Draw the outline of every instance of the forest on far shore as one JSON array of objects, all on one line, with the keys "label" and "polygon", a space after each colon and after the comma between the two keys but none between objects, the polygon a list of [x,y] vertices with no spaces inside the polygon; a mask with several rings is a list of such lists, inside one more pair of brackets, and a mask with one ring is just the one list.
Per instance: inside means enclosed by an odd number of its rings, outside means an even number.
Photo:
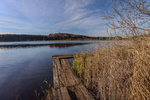
[{"label": "forest on far shore", "polygon": [[[42,35],[36,35],[20,34],[0,34],[0,39],[1,43],[3,41],[40,41],[45,40],[43,41],[54,40],[107,40],[110,38],[108,37],[93,37],[81,35],[77,35],[66,33],[54,33],[56,34]],[[122,39],[121,37],[118,38]]]}]

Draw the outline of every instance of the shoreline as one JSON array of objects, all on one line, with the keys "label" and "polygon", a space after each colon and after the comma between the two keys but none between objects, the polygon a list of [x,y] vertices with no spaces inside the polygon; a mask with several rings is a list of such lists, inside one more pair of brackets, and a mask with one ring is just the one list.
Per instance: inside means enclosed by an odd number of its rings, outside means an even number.
[{"label": "shoreline", "polygon": [[[125,40],[44,40],[45,41],[127,41]],[[43,40],[41,41],[42,40],[38,40],[36,41],[0,41],[1,42],[42,42]]]}]

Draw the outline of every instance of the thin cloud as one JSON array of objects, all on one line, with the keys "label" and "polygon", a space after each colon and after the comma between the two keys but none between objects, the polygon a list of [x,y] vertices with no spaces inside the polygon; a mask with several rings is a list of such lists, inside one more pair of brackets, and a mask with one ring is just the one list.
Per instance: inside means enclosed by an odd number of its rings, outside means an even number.
[{"label": "thin cloud", "polygon": [[[104,9],[105,8],[107,8],[107,1],[103,2],[105,1],[98,2],[95,0],[45,0],[1,0],[0,7],[0,31],[4,33],[15,33],[32,34],[30,33],[37,34],[43,34],[47,35],[50,33],[65,32],[74,33],[72,34],[91,35],[97,35],[97,32],[101,32],[104,28],[105,21],[102,20],[102,13]],[[97,36],[102,36],[106,34],[100,33],[101,34]],[[106,7],[104,7],[104,3],[105,5]]]}]

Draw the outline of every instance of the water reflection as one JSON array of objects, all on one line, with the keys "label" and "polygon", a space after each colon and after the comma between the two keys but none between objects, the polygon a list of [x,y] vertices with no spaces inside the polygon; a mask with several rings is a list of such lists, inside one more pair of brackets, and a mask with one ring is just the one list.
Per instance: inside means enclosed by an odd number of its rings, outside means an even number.
[{"label": "water reflection", "polygon": [[51,48],[65,48],[74,46],[81,45],[92,44],[90,43],[57,43],[53,44],[26,44],[12,45],[0,45],[0,49],[6,49],[19,48],[17,49],[22,48],[30,48],[44,46],[49,46]]},{"label": "water reflection", "polygon": [[90,46],[92,47],[93,46],[92,42],[82,43],[77,42],[79,43],[63,43],[57,44],[59,43],[43,44],[28,44],[6,45],[0,46],[0,100],[15,100],[17,95],[19,95],[21,99],[22,100],[34,100],[34,91],[37,89],[39,93],[41,90],[41,86],[45,87],[42,83],[45,78],[46,78],[49,83],[53,81],[53,70],[52,55],[57,54],[73,54],[79,52],[86,47]]}]

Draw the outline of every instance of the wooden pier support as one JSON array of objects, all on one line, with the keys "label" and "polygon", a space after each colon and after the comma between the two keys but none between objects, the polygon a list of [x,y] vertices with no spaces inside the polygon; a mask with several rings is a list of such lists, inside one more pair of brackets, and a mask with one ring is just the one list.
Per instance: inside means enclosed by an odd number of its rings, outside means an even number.
[{"label": "wooden pier support", "polygon": [[54,96],[55,100],[95,100],[93,96],[92,96],[90,92],[88,92],[88,91],[79,79],[75,74],[73,71],[71,66],[67,59],[68,58],[73,58],[74,56],[74,54],[69,54],[71,55],[55,55],[51,56],[53,57],[53,72],[54,88]]}]

